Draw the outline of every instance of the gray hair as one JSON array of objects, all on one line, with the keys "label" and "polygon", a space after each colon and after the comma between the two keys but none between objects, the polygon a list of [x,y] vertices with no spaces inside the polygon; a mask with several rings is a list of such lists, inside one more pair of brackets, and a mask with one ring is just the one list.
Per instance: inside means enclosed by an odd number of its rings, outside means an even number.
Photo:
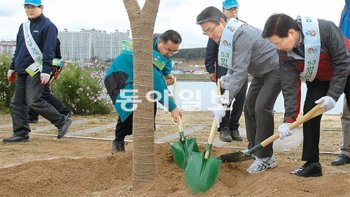
[{"label": "gray hair", "polygon": [[220,19],[223,18],[226,22],[226,17],[218,8],[211,6],[206,8],[197,16],[197,22],[195,23],[199,24],[199,25],[209,21],[212,21],[218,24],[220,23]]}]

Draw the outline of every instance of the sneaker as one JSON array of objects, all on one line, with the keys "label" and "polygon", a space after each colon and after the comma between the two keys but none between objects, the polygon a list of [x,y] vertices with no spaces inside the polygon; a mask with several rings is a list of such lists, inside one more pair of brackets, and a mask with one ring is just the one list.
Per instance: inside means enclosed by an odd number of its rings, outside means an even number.
[{"label": "sneaker", "polygon": [[125,152],[125,142],[123,141],[116,141],[114,140],[112,144],[112,155],[118,152]]},{"label": "sneaker", "polygon": [[60,139],[64,137],[67,133],[68,132],[68,128],[69,128],[72,122],[72,120],[68,118],[65,118],[65,122],[63,126],[61,126],[63,127],[59,129],[58,132],[57,138]]},{"label": "sneaker", "polygon": [[233,141],[242,141],[243,140],[242,137],[241,137],[238,129],[235,129],[231,130],[231,134],[230,132]]},{"label": "sneaker", "polygon": [[277,167],[277,163],[275,158],[273,155],[272,157],[262,158],[255,157],[255,161],[254,162],[247,170],[249,174],[261,173],[262,172],[266,171],[267,169],[271,169]]},{"label": "sneaker", "polygon": [[231,142],[232,140],[231,134],[230,133],[230,129],[227,127],[223,127],[225,128],[220,129],[220,132],[219,139],[224,142]]}]

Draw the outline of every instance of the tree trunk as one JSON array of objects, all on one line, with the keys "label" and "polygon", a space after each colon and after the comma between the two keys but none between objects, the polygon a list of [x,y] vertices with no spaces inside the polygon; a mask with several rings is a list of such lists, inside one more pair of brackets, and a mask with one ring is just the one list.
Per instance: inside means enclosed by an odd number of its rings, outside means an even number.
[{"label": "tree trunk", "polygon": [[154,103],[147,100],[146,97],[146,93],[153,90],[153,69],[152,58],[153,44],[152,37],[160,0],[146,0],[144,7],[140,10],[137,0],[123,0],[130,20],[133,44],[134,85],[135,95],[138,96],[136,100],[141,100],[142,102],[137,104],[137,108],[133,113],[133,161],[132,184],[132,189],[138,189],[142,187],[146,184],[154,180],[156,173],[154,142]]}]

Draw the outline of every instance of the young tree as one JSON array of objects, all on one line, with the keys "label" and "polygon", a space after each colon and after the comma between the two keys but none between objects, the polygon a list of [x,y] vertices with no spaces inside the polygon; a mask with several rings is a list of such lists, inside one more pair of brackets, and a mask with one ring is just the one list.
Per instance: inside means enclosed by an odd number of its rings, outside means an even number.
[{"label": "young tree", "polygon": [[146,184],[154,180],[156,172],[154,141],[154,109],[153,104],[146,100],[146,94],[153,90],[153,77],[152,54],[152,37],[160,0],[146,0],[142,9],[141,10],[137,1],[138,0],[123,0],[127,11],[131,27],[133,46],[134,81],[134,90],[138,91],[135,95],[137,99],[142,101],[133,113],[133,160],[132,189],[138,189],[142,187]]}]

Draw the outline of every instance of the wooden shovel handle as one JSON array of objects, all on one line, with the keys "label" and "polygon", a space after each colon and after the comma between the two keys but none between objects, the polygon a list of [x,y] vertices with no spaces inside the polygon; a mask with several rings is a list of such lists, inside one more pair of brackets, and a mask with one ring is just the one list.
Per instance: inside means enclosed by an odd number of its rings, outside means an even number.
[{"label": "wooden shovel handle", "polygon": [[[306,114],[300,118],[289,125],[289,129],[291,130],[295,128],[301,124],[302,124],[307,121],[327,111],[321,108],[320,109],[320,104],[318,104]],[[272,143],[272,142],[276,140],[280,137],[279,132],[276,133],[263,141],[263,142],[260,143],[262,147],[265,147]]]},{"label": "wooden shovel handle", "polygon": [[178,120],[178,128],[179,132],[183,132],[183,126],[181,117],[179,117]]},{"label": "wooden shovel handle", "polygon": [[176,77],[174,75],[174,79],[173,90],[173,99],[174,103],[176,103],[175,100],[176,84],[176,80],[177,81]]},{"label": "wooden shovel handle", "polygon": [[[212,124],[210,133],[208,141],[208,145],[211,146],[213,143],[214,138],[217,127],[216,121],[214,117]],[[217,94],[220,95],[221,95],[221,90],[220,92],[221,88],[220,90],[221,85],[220,80],[218,80],[217,85]],[[204,158],[207,159],[209,158],[210,151],[206,151],[205,154]]]}]

